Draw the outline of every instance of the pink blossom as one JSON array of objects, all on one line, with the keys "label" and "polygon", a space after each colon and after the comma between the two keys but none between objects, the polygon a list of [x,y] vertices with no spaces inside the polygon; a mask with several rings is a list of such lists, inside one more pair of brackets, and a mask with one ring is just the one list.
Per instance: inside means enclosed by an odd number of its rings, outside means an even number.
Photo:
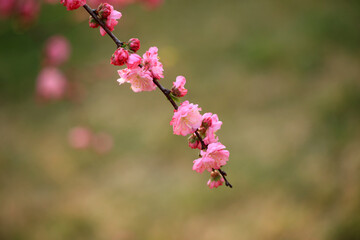
[{"label": "pink blossom", "polygon": [[188,102],[190,101],[186,101],[181,104],[177,110],[174,110],[174,114],[172,119],[170,123],[173,127],[173,132],[177,135],[181,135],[185,136],[189,134],[194,133],[196,129],[198,129],[201,125],[202,118],[200,113],[201,109],[200,107],[199,109],[197,104],[195,105],[191,103]]},{"label": "pink blossom", "polygon": [[76,149],[84,149],[89,147],[91,143],[93,137],[91,131],[87,128],[79,126],[71,129],[69,132],[68,138],[70,146]]},{"label": "pink blossom", "polygon": [[225,146],[220,143],[221,142],[215,142],[217,143],[213,143],[209,144],[206,150],[201,150],[201,158],[194,160],[193,170],[197,172],[201,173],[205,170],[211,172],[213,168],[214,169],[218,169],[222,166],[225,165],[228,160],[229,156],[229,151],[225,150]]},{"label": "pink blossom", "polygon": [[131,89],[135,92],[148,91],[152,91],[156,89],[156,85],[153,83],[153,79],[150,72],[145,70],[145,69],[138,67],[136,68],[130,69],[128,68],[121,70],[118,71],[120,77],[121,78],[116,81],[118,81],[120,85],[127,82],[131,84]]},{"label": "pink blossom", "polygon": [[178,97],[182,97],[186,95],[188,90],[184,88],[186,81],[185,77],[181,76],[177,76],[176,80],[177,81],[173,82],[173,86],[171,92],[174,96]]},{"label": "pink blossom", "polygon": [[86,0],[60,0],[60,3],[67,7],[67,10],[74,10],[86,4]]},{"label": "pink blossom", "polygon": [[[117,18],[118,19],[120,19],[122,16],[121,12],[114,10],[113,6],[112,6],[108,4],[106,6],[110,8],[110,14],[107,13],[109,12],[105,12],[105,16],[107,17],[101,18],[105,20],[105,24],[110,31],[113,31],[115,26],[118,24]],[[100,28],[100,32],[102,36],[106,35],[106,31],[101,27]]]},{"label": "pink blossom", "polygon": [[70,53],[70,45],[68,41],[65,37],[58,35],[52,37],[48,39],[46,43],[45,50],[46,61],[48,64],[56,66],[61,64],[67,60],[68,60]]},{"label": "pink blossom", "polygon": [[205,131],[204,143],[207,145],[211,143],[214,143],[218,141],[218,137],[215,134],[215,132],[219,130],[221,127],[222,123],[223,122],[219,121],[217,114],[207,113],[206,112],[203,116],[202,124],[201,129],[204,129]]},{"label": "pink blossom", "polygon": [[67,85],[67,81],[63,74],[56,68],[50,67],[46,68],[44,68],[40,73],[37,79],[36,88],[37,95],[41,98],[45,100],[57,100],[63,98],[65,94]]},{"label": "pink blossom", "polygon": [[144,53],[143,58],[143,62],[142,62],[145,69],[150,71],[151,72],[153,77],[157,79],[163,78],[163,71],[164,71],[162,63],[159,61],[158,52],[158,48],[156,47],[150,47],[149,50]]},{"label": "pink blossom", "polygon": [[140,43],[139,39],[135,38],[131,38],[128,42],[129,49],[136,53],[140,48]]},{"label": "pink blossom", "polygon": [[131,54],[128,59],[126,64],[128,68],[133,69],[133,68],[137,68],[141,63],[142,59],[138,54]]},{"label": "pink blossom", "polygon": [[111,64],[119,66],[124,65],[127,61],[129,57],[129,55],[128,51],[121,47],[114,52],[114,53],[111,58]]}]

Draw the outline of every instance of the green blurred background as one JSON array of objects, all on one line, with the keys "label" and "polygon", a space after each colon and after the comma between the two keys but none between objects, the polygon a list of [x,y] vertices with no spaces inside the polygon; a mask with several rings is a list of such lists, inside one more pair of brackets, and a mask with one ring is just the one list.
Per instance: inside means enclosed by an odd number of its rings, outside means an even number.
[{"label": "green blurred background", "polygon": [[[189,148],[185,137],[173,135],[171,126],[172,108],[160,92],[133,93],[127,85],[117,86],[117,67],[108,64],[115,46],[109,38],[100,36],[99,31],[88,28],[86,11],[82,9],[70,12],[59,4],[43,6],[37,22],[30,29],[22,29],[13,20],[2,20],[0,31],[0,239],[32,240],[55,239],[185,240],[248,239],[360,240],[360,2],[356,0],[335,1],[283,0],[205,0],[165,0],[164,4],[151,12],[136,4],[120,10],[123,16],[114,32],[123,41],[136,36],[142,42],[141,54],[151,46],[157,46],[165,69],[164,86],[169,87],[178,74],[187,77],[188,101],[200,104],[204,112],[217,113],[224,124],[218,134],[220,141],[230,150],[230,160],[224,168],[234,189],[223,187],[210,190],[206,185],[208,174],[198,174],[190,169],[198,152]],[[69,80],[83,86],[81,101],[64,101],[42,104],[35,102],[35,80],[41,68],[43,46],[47,38],[55,34],[65,35],[72,44],[72,58],[61,68]],[[81,124],[95,130],[111,133],[114,139],[114,148],[108,154],[98,154],[90,150],[73,150],[67,140],[69,128]]]}]

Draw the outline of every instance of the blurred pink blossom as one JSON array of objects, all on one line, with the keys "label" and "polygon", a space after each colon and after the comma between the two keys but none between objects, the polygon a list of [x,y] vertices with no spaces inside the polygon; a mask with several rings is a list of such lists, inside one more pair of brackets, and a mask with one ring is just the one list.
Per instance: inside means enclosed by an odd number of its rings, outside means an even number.
[{"label": "blurred pink blossom", "polygon": [[15,0],[0,0],[0,18],[7,17],[11,14],[14,9],[15,5]]},{"label": "blurred pink blossom", "polygon": [[40,10],[40,2],[36,0],[18,0],[17,9],[18,12],[20,16],[20,21],[21,19],[22,23],[27,24],[31,23],[37,17]]},{"label": "blurred pink blossom", "polygon": [[93,135],[92,142],[92,146],[97,153],[104,153],[108,152],[112,149],[113,145],[113,139],[109,134],[102,132],[95,135]]},{"label": "blurred pink blossom", "polygon": [[86,0],[60,0],[60,3],[64,5],[66,8],[67,6],[67,10],[74,10],[86,4]]},{"label": "blurred pink blossom", "polygon": [[69,142],[70,146],[76,149],[83,149],[88,148],[91,144],[92,139],[92,135],[91,131],[87,128],[85,127],[80,126],[70,129],[68,137]]},{"label": "blurred pink blossom", "polygon": [[57,66],[67,61],[70,55],[70,45],[68,41],[65,37],[58,35],[49,38],[46,43],[45,48],[45,62],[50,65]]},{"label": "blurred pink blossom", "polygon": [[67,81],[63,74],[56,68],[52,67],[49,67],[42,69],[39,75],[38,76],[36,86],[36,92],[38,97],[43,100],[57,100],[63,98],[65,94],[67,86]]}]

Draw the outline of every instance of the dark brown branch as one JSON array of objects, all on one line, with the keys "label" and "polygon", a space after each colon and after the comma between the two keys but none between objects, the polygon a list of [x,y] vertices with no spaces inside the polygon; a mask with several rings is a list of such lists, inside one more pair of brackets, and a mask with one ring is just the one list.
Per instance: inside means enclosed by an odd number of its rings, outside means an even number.
[{"label": "dark brown branch", "polygon": [[170,103],[171,103],[175,110],[179,109],[178,108],[178,106],[171,97],[170,94],[170,90],[169,90],[165,88],[159,83],[157,79],[154,78],[153,81],[155,85],[159,88],[166,97]]},{"label": "dark brown branch", "polygon": [[220,169],[218,169],[218,170],[222,176],[225,182],[225,185],[231,188],[232,188],[232,186],[229,182],[226,177],[227,176],[226,172]]},{"label": "dark brown branch", "polygon": [[[90,8],[89,5],[86,4],[83,6],[85,9],[95,20],[105,31],[107,33],[117,46],[118,48],[123,46],[124,42],[120,41],[107,27],[104,22],[100,19],[98,17],[96,13],[96,10]],[[165,88],[159,83],[157,79],[154,78],[153,81],[154,83],[160,90],[165,96],[172,105],[175,110],[177,110],[178,106],[172,98],[171,99],[170,93],[171,91]],[[197,129],[194,133],[197,137],[201,143],[202,149],[204,151],[207,147],[199,133]],[[232,188],[232,186],[228,181],[226,178],[226,172],[220,169],[218,169],[218,170],[224,179],[225,183],[225,185],[231,188]]]}]

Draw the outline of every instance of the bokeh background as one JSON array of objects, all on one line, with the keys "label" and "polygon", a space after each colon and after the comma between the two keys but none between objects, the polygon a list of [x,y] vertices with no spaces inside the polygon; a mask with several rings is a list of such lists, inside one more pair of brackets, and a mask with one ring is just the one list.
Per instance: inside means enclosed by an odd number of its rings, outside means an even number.
[{"label": "bokeh background", "polygon": [[[234,188],[222,187],[210,190],[206,185],[209,175],[192,172],[192,162],[199,152],[188,147],[186,138],[173,135],[170,123],[173,109],[160,92],[133,93],[127,85],[117,86],[117,67],[108,64],[116,46],[109,38],[100,36],[99,29],[89,29],[85,10],[69,11],[59,4],[43,4],[37,19],[29,26],[22,26],[14,16],[0,21],[0,239],[28,240],[59,239],[179,240],[252,239],[360,240],[360,1],[258,0],[165,0],[161,6],[151,10],[138,3],[119,8],[123,16],[114,32],[123,41],[136,36],[142,42],[141,54],[151,46],[157,46],[165,69],[164,85],[169,88],[178,74],[187,77],[188,101],[200,104],[204,112],[217,113],[224,124],[217,135],[230,152],[230,162],[224,167]],[[60,68],[68,80],[77,86],[77,98],[41,103],[36,98],[36,79],[42,66],[44,44],[51,35],[64,35],[72,45],[72,57]],[[113,148],[105,153],[99,153],[91,149],[73,149],[68,142],[69,130],[75,126],[83,126],[95,132],[105,132],[113,138]]]}]

